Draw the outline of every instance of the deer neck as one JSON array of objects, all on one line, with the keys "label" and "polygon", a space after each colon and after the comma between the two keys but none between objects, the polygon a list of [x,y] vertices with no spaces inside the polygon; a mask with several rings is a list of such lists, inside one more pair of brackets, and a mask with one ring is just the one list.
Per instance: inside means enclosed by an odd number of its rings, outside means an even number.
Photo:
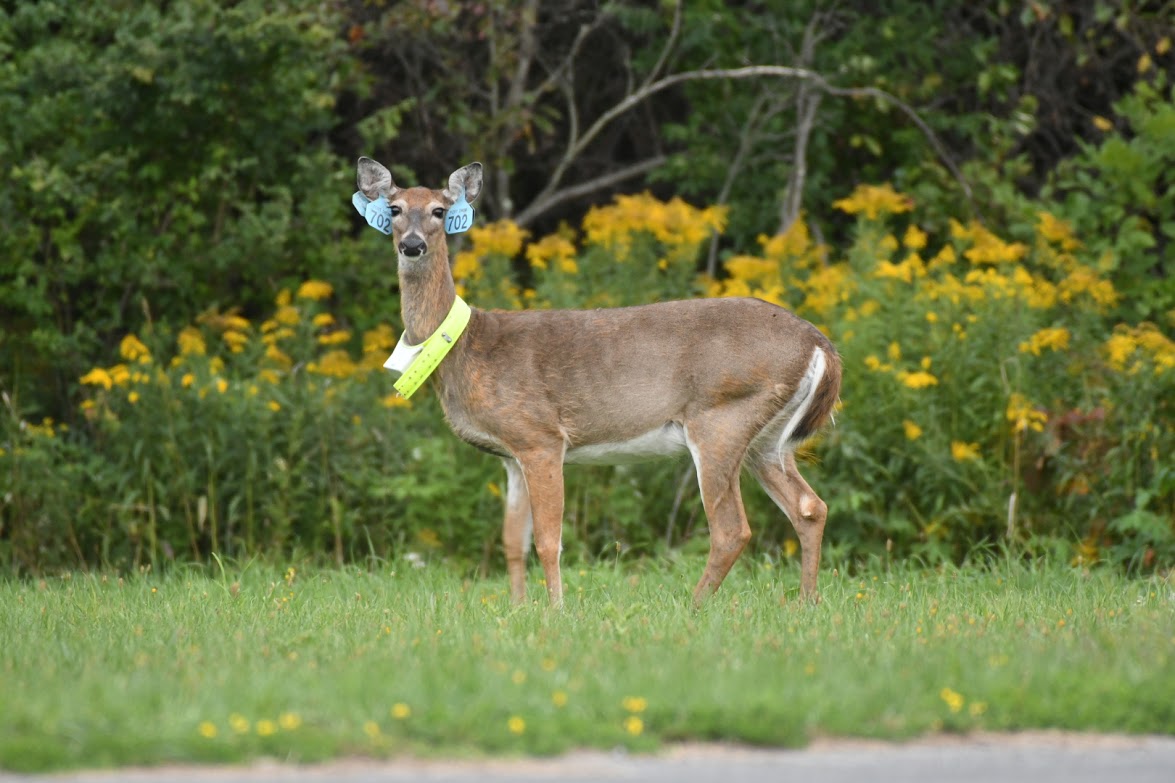
[{"label": "deer neck", "polygon": [[418,344],[431,335],[440,325],[452,308],[456,295],[455,287],[449,265],[447,247],[443,240],[439,246],[430,250],[423,258],[409,259],[402,256],[398,259],[398,275],[400,286],[402,317],[409,343]]}]

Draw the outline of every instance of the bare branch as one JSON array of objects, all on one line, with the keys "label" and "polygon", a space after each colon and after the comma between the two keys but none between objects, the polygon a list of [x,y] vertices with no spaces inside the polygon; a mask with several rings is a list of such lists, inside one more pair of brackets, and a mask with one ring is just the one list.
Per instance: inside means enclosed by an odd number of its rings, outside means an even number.
[{"label": "bare branch", "polygon": [[971,188],[947,151],[932,130],[912,107],[892,94],[875,87],[853,88],[841,88],[831,85],[823,75],[809,69],[775,65],[757,65],[737,68],[701,69],[673,74],[647,84],[631,92],[621,101],[600,116],[582,135],[572,136],[568,147],[544,189],[536,197],[535,202],[543,202],[557,191],[568,168],[597,136],[615,119],[656,93],[685,82],[721,79],[772,78],[789,78],[809,82],[820,92],[839,97],[871,97],[896,106],[913,121],[961,186],[973,212],[981,217],[981,213],[974,201]]},{"label": "bare branch", "polygon": [[659,155],[642,161],[560,190],[553,191],[535,200],[513,219],[515,223],[524,227],[529,225],[538,217],[558,205],[570,200],[613,185],[624,180],[645,174],[662,165],[666,160],[665,156]]},{"label": "bare branch", "polygon": [[646,87],[656,79],[664,68],[676,45],[681,28],[683,5],[683,0],[676,0],[674,11],[674,18],[669,36],[655,64],[647,76],[642,88]]}]

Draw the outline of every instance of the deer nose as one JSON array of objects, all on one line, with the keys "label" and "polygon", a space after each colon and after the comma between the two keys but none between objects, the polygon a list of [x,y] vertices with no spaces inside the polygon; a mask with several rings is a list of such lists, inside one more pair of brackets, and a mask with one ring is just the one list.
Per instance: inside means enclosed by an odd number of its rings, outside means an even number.
[{"label": "deer nose", "polygon": [[418,235],[413,234],[405,237],[401,242],[399,246],[400,251],[404,256],[415,257],[421,255],[427,250],[427,246],[423,238]]}]

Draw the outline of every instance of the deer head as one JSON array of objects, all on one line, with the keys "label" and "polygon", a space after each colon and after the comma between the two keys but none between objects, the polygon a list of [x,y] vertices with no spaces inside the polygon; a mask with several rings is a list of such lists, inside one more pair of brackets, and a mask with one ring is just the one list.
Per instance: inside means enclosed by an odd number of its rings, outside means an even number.
[{"label": "deer head", "polygon": [[[389,170],[379,162],[362,156],[358,161],[357,186],[366,198],[372,201],[382,197],[388,202],[392,219],[392,233],[401,263],[410,267],[424,264],[435,250],[445,248],[445,213],[463,194],[467,203],[473,203],[480,194],[483,179],[481,163],[471,163],[455,171],[449,176],[447,187],[438,191],[423,187],[401,188],[396,186]],[[447,261],[447,249],[444,254]]]}]

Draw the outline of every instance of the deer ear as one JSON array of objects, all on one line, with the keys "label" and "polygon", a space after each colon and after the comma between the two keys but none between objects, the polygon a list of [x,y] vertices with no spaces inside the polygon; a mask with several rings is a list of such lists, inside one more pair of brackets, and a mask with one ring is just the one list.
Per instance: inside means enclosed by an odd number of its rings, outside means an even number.
[{"label": "deer ear", "polygon": [[482,187],[483,177],[482,163],[478,162],[473,162],[452,173],[449,178],[447,187],[443,192],[445,197],[451,202],[455,202],[464,190],[466,202],[471,203],[475,201],[479,195]]},{"label": "deer ear", "polygon": [[377,161],[366,157],[360,157],[357,166],[357,187],[371,202],[382,196],[387,196],[397,189],[394,183],[389,170]]}]

